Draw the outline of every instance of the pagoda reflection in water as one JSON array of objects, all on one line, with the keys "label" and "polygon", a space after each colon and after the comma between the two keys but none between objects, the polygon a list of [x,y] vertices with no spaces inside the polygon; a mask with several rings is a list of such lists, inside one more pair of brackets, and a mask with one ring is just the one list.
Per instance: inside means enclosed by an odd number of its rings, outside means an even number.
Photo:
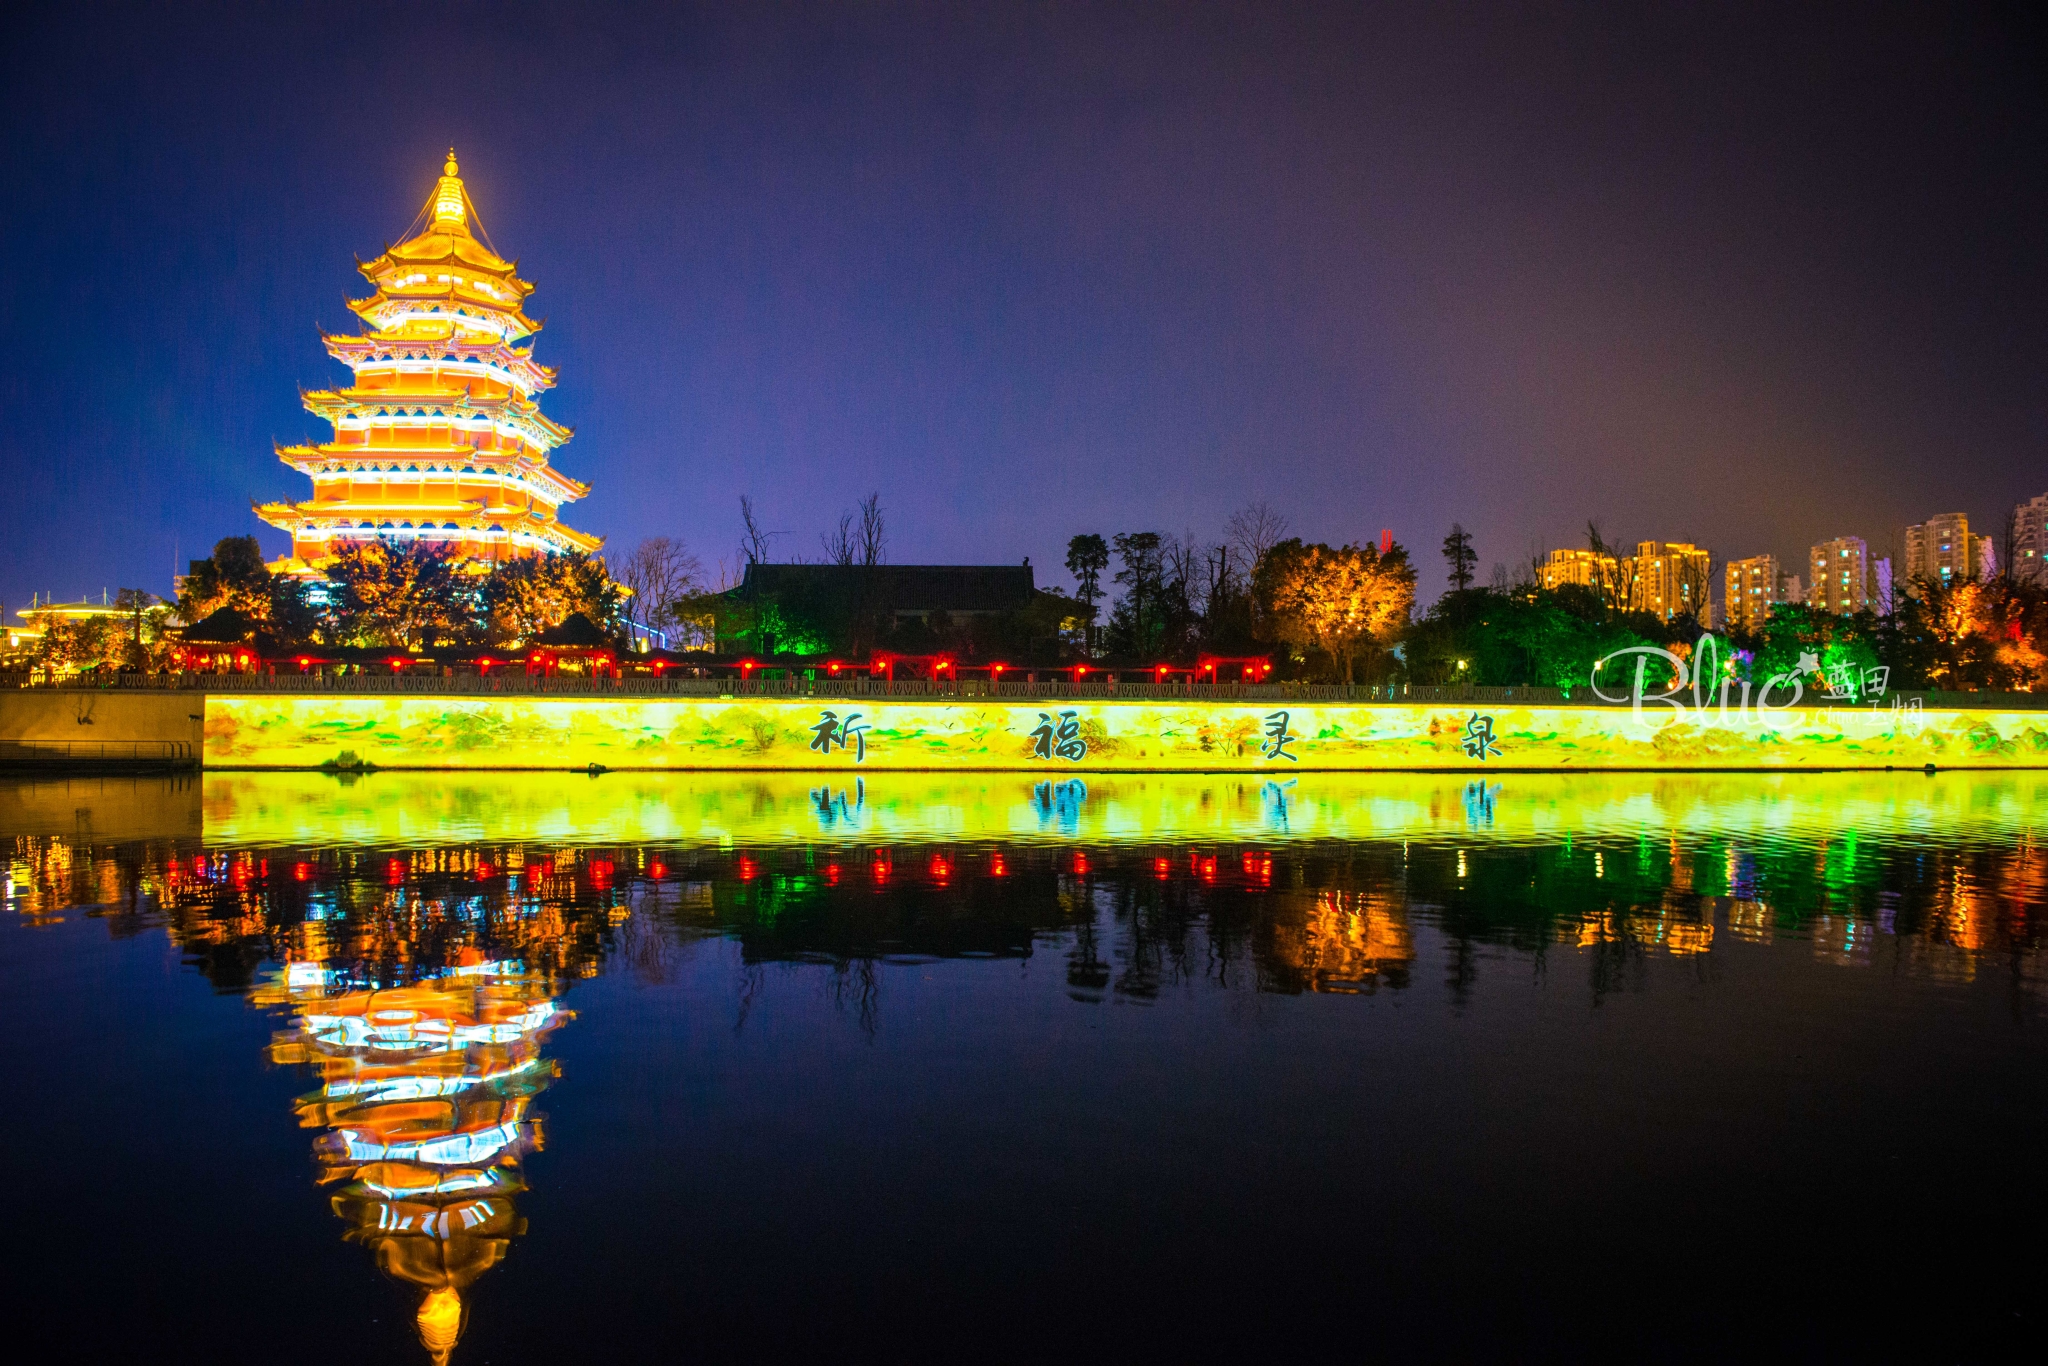
[{"label": "pagoda reflection in water", "polygon": [[310,1064],[324,1084],[296,1104],[302,1125],[328,1129],[315,1146],[324,1181],[345,1183],[333,1199],[334,1212],[350,1224],[348,1236],[371,1247],[384,1271],[423,1289],[417,1320],[421,1339],[437,1362],[445,1362],[463,1325],[462,1291],[504,1256],[524,1225],[514,1209],[522,1157],[540,1144],[539,1122],[530,1112],[531,1099],[555,1079],[557,1064],[541,1055],[541,1041],[569,1015],[553,1000],[550,981],[515,960],[484,961],[471,949],[463,962],[405,986],[381,987],[317,963],[290,963],[280,990],[298,1015],[298,1028],[278,1034],[271,1051],[275,1062]]}]

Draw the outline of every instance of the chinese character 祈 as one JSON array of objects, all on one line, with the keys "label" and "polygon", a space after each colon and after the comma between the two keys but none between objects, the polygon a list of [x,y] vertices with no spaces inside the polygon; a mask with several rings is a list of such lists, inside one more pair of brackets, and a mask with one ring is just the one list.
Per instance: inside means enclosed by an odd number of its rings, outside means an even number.
[{"label": "chinese character \u7948", "polygon": [[1282,710],[1266,716],[1266,740],[1261,749],[1262,756],[1268,759],[1285,758],[1298,763],[1298,756],[1288,750],[1286,746],[1301,737],[1289,733],[1289,712]]},{"label": "chinese character \u7948", "polygon": [[1034,756],[1043,759],[1057,758],[1076,762],[1087,755],[1087,744],[1080,736],[1076,710],[1061,711],[1057,723],[1049,713],[1039,712],[1040,725],[1031,732]]},{"label": "chinese character \u7948", "polygon": [[1473,713],[1461,737],[1461,746],[1466,756],[1483,761],[1490,755],[1497,757],[1502,753],[1494,737],[1494,718]]},{"label": "chinese character \u7948", "polygon": [[856,764],[865,760],[865,733],[870,727],[860,720],[861,712],[851,712],[842,720],[831,710],[822,710],[820,721],[811,728],[814,738],[807,748],[821,754],[829,754],[835,747],[843,749],[851,742],[856,749]]}]

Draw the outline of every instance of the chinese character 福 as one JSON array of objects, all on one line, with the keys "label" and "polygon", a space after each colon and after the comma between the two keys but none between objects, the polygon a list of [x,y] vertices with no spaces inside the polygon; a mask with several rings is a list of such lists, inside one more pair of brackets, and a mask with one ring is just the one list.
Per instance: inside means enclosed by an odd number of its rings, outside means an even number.
[{"label": "chinese character \u798f", "polygon": [[1060,711],[1057,723],[1049,713],[1039,712],[1040,725],[1031,732],[1034,756],[1043,759],[1059,758],[1069,761],[1078,761],[1086,756],[1087,744],[1079,735],[1080,727],[1075,710]]}]

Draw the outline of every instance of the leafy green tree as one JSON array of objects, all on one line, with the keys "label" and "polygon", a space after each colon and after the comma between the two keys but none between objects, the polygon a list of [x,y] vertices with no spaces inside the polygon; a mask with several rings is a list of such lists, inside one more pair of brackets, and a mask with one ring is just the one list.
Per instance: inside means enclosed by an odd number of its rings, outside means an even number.
[{"label": "leafy green tree", "polygon": [[1454,522],[1443,543],[1442,552],[1447,563],[1452,591],[1462,592],[1470,588],[1473,581],[1477,560],[1471,537],[1459,523]]},{"label": "leafy green tree", "polygon": [[1066,568],[1074,575],[1077,586],[1076,599],[1085,609],[1084,615],[1090,620],[1087,629],[1087,649],[1092,654],[1095,646],[1095,620],[1097,605],[1102,596],[1101,575],[1108,566],[1110,558],[1109,549],[1102,536],[1095,534],[1081,534],[1070,538],[1065,563]]},{"label": "leafy green tree", "polygon": [[493,632],[506,639],[526,639],[580,612],[603,630],[621,632],[626,594],[608,572],[603,558],[581,553],[523,558],[501,566],[483,583],[482,606]]},{"label": "leafy green tree", "polygon": [[1263,618],[1278,639],[1298,647],[1320,651],[1343,682],[1351,683],[1361,656],[1371,664],[1376,656],[1391,650],[1408,629],[1416,576],[1404,548],[1394,545],[1384,556],[1374,545],[1333,547],[1290,539],[1273,546],[1261,562],[1252,591],[1263,601]]},{"label": "leafy green tree", "polygon": [[473,639],[478,623],[478,594],[474,579],[462,573],[447,552],[427,547],[400,548],[384,540],[347,545],[325,570],[335,586],[329,628],[337,643],[378,646],[430,645],[444,638]]},{"label": "leafy green tree", "polygon": [[1108,632],[1110,653],[1134,660],[1156,654],[1161,647],[1165,624],[1163,536],[1156,532],[1123,533],[1112,538],[1112,546],[1121,565],[1113,580],[1125,590],[1112,609]]},{"label": "leafy green tree", "polygon": [[178,605],[179,617],[191,625],[223,608],[232,607],[252,621],[267,622],[272,614],[272,578],[263,559],[259,543],[252,535],[220,539],[209,559],[195,562],[182,582]]}]

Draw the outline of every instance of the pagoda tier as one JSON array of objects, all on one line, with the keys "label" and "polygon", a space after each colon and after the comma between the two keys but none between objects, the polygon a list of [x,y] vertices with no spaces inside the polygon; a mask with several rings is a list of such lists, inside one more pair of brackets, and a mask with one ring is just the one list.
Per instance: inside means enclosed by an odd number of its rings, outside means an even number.
[{"label": "pagoda tier", "polygon": [[275,569],[316,571],[347,543],[382,539],[436,545],[479,566],[525,555],[595,550],[602,542],[558,521],[559,505],[587,495],[589,487],[550,468],[549,455],[573,434],[541,412],[534,396],[554,385],[555,372],[516,344],[540,329],[523,311],[533,287],[471,231],[472,206],[451,153],[434,195],[423,210],[426,228],[359,268],[376,292],[348,305],[367,329],[362,336],[322,336],[328,352],[354,372],[349,387],[301,394],[306,409],[333,425],[332,442],[277,447],[279,460],[314,482],[310,502],[259,504],[257,516],[293,536],[292,557]]}]

